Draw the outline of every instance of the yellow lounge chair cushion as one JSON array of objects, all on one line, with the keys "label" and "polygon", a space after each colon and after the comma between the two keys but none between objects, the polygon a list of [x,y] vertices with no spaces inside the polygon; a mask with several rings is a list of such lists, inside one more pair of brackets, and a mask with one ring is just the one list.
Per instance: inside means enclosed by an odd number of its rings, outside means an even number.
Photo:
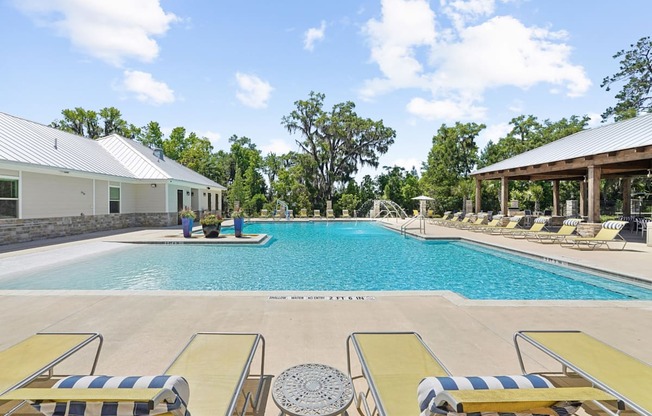
[{"label": "yellow lounge chair cushion", "polygon": [[457,390],[445,391],[437,395],[434,402],[452,409],[456,412],[497,412],[546,414],[573,413],[579,408],[580,402],[593,400],[608,401],[616,401],[614,397],[605,391],[590,387],[567,387],[563,388],[535,389],[474,390]]}]

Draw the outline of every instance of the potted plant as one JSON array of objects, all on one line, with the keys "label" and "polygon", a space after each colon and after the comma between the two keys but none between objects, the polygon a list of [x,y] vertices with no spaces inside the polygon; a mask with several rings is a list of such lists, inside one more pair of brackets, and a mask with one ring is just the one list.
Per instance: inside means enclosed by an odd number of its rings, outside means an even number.
[{"label": "potted plant", "polygon": [[235,237],[242,237],[242,231],[244,223],[244,219],[243,214],[241,210],[237,210],[232,212],[232,216],[234,223],[234,229]]},{"label": "potted plant", "polygon": [[221,224],[223,220],[220,215],[209,214],[203,216],[200,221],[205,238],[217,238],[221,230]]},{"label": "potted plant", "polygon": [[186,238],[191,238],[192,230],[194,223],[194,219],[196,218],[196,214],[191,210],[186,207],[186,208],[179,212],[182,222],[183,236]]}]

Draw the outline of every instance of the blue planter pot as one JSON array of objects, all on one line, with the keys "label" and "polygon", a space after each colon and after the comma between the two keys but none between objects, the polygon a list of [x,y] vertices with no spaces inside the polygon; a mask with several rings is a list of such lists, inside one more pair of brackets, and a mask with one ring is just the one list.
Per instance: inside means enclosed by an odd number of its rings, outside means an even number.
[{"label": "blue planter pot", "polygon": [[234,218],[234,231],[235,237],[241,237],[242,235],[242,231],[244,223],[244,218]]},{"label": "blue planter pot", "polygon": [[190,238],[192,233],[192,229],[194,224],[194,220],[191,218],[182,218],[182,222],[183,236],[186,238]]}]

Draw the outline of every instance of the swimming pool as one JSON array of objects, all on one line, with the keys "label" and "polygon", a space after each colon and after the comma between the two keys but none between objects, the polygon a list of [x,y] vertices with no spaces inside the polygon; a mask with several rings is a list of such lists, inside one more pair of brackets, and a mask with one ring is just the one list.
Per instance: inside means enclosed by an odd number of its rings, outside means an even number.
[{"label": "swimming pool", "polygon": [[102,256],[92,256],[76,263],[30,273],[25,273],[0,280],[0,289],[89,290],[193,290],[226,291],[416,291],[449,290],[471,299],[652,299],[652,291],[636,286],[461,241],[424,241],[404,237],[377,224],[366,222],[298,222],[254,223],[245,225],[245,233],[268,233],[272,238],[263,246],[193,245],[125,245]]}]

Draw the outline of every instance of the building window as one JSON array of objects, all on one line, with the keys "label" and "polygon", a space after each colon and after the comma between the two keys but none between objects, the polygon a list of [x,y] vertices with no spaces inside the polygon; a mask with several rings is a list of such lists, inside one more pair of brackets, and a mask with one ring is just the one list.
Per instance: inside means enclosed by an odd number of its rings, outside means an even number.
[{"label": "building window", "polygon": [[12,179],[0,178],[0,218],[18,218],[18,179]]},{"label": "building window", "polygon": [[120,188],[118,187],[109,187],[109,213],[120,213]]}]

